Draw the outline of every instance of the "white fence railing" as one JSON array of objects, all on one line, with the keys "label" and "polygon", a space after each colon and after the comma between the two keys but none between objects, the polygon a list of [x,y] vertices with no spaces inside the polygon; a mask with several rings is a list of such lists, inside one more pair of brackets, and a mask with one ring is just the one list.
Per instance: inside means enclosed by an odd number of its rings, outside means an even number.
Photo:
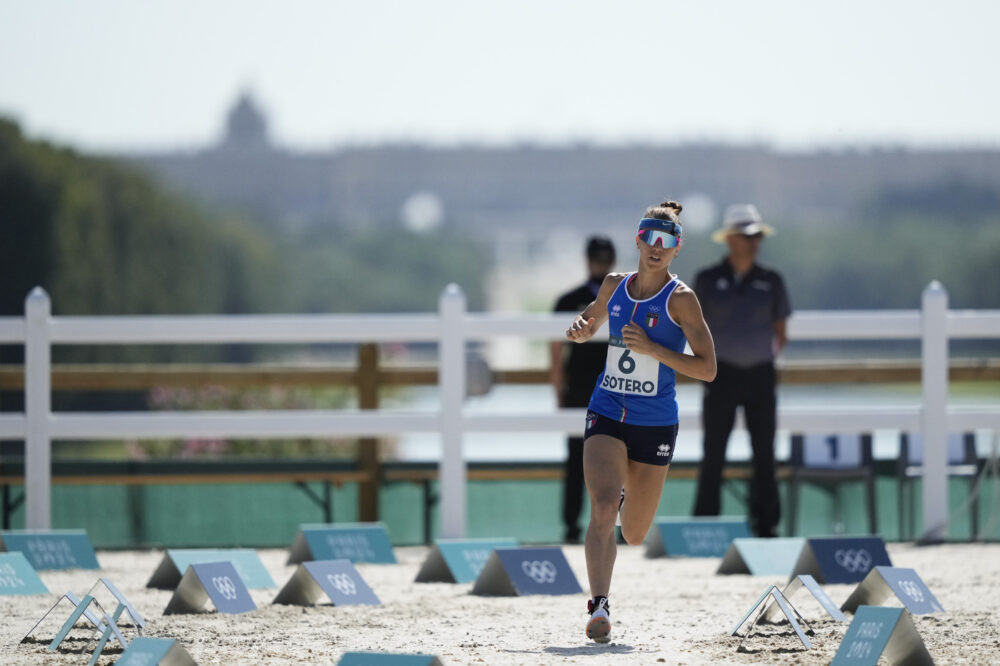
[{"label": "white fence railing", "polygon": [[[45,530],[50,526],[51,440],[205,437],[269,438],[395,435],[414,432],[440,432],[443,445],[439,471],[442,537],[462,537],[466,533],[464,433],[494,431],[583,433],[584,409],[559,409],[546,413],[467,414],[463,409],[466,382],[465,343],[505,336],[550,340],[562,339],[569,320],[565,315],[468,313],[461,288],[451,284],[441,294],[438,313],[403,315],[52,317],[49,296],[37,287],[26,298],[25,318],[0,317],[0,344],[25,344],[25,413],[0,414],[0,439],[26,439],[26,527]],[[440,409],[435,413],[383,409],[370,412],[299,410],[124,413],[51,412],[51,346],[61,344],[160,344],[391,342],[438,342]],[[935,281],[924,290],[922,310],[798,312],[789,320],[789,338],[797,340],[922,339],[922,403],[921,407],[779,408],[778,427],[799,432],[837,432],[849,424],[852,429],[902,429],[922,432],[925,440],[923,507],[925,539],[943,539],[947,529],[946,474],[946,433],[979,428],[1000,428],[1000,406],[962,409],[947,406],[948,340],[959,338],[1000,338],[1000,311],[948,311],[946,291]],[[698,411],[681,411],[681,427],[700,427]]]}]

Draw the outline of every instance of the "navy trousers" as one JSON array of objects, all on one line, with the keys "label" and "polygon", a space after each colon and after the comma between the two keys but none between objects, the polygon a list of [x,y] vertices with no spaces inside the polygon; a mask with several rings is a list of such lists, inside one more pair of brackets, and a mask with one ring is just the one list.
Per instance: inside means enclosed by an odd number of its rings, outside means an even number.
[{"label": "navy trousers", "polygon": [[744,369],[718,361],[717,377],[713,382],[705,384],[702,413],[703,438],[703,456],[700,467],[694,512],[695,516],[712,516],[720,513],[722,475],[728,441],[733,428],[737,408],[742,407],[751,445],[753,458],[749,498],[749,506],[754,534],[761,536],[775,536],[780,516],[780,501],[776,479],[774,445],[776,426],[776,372],[772,362]]}]

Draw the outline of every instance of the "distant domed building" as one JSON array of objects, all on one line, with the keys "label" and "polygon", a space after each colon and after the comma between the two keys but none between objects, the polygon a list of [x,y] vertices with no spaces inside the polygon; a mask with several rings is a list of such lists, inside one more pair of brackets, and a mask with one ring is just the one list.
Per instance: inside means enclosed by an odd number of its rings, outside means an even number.
[{"label": "distant domed building", "polygon": [[[1000,149],[899,150],[884,149],[790,152],[760,146],[707,144],[589,146],[465,145],[445,147],[402,143],[291,150],[271,141],[268,117],[251,91],[244,88],[228,110],[219,142],[202,150],[130,155],[124,158],[148,170],[176,191],[192,195],[211,205],[248,212],[278,228],[298,230],[328,226],[403,225],[410,229],[461,228],[485,234],[508,233],[542,253],[544,236],[564,227],[576,234],[607,233],[609,223],[621,225],[624,246],[632,242],[627,223],[649,203],[669,194],[683,201],[689,234],[706,233],[717,225],[719,208],[733,201],[754,201],[767,218],[786,226],[837,223],[870,214],[874,201],[913,201],[924,210],[928,190],[970,192],[976,196],[934,196],[934,201],[957,201],[992,211],[1000,189]],[[961,190],[941,190],[941,184],[957,183]]]},{"label": "distant domed building", "polygon": [[225,132],[220,147],[221,149],[236,150],[266,150],[270,148],[270,139],[268,133],[268,122],[265,115],[249,92],[244,92],[240,96],[227,115]]}]

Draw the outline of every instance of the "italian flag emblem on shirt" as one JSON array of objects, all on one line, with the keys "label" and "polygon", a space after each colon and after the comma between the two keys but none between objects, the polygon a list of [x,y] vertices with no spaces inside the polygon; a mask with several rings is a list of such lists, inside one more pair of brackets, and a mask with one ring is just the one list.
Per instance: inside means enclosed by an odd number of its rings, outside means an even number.
[{"label": "italian flag emblem on shirt", "polygon": [[645,323],[647,328],[651,328],[656,326],[658,319],[658,314],[652,313],[647,313],[646,319]]}]

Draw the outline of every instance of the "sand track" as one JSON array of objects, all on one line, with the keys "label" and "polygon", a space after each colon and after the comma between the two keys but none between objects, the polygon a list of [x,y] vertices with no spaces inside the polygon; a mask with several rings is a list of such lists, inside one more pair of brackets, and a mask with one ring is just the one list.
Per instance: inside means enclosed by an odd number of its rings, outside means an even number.
[{"label": "sand track", "polygon": [[[737,652],[738,639],[727,634],[770,583],[784,584],[781,578],[715,575],[718,559],[646,559],[640,547],[620,547],[612,592],[612,643],[596,646],[584,636],[585,595],[488,598],[469,595],[472,585],[420,584],[412,582],[428,550],[422,547],[396,548],[397,565],[358,564],[357,568],[382,601],[381,607],[272,606],[277,589],[252,590],[258,611],[235,617],[212,612],[190,615],[162,615],[172,592],[144,588],[163,551],[98,552],[101,571],[40,572],[51,596],[0,597],[0,664],[85,664],[97,639],[84,629],[74,629],[67,644],[51,654],[46,649],[59,624],[46,620],[34,641],[16,643],[66,589],[82,596],[101,575],[111,578],[148,620],[146,635],[177,638],[200,664],[334,664],[345,651],[419,652],[438,655],[444,664],[607,664],[609,658],[617,663],[640,664],[760,663],[825,664],[832,658],[848,625],[825,620],[819,606],[802,590],[791,599],[815,630],[813,650],[805,651],[787,625],[763,627]],[[920,548],[905,544],[890,544],[889,553],[895,565],[915,568],[948,612],[915,618],[915,624],[937,663],[1000,663],[1000,544],[955,544]],[[294,567],[285,565],[286,550],[266,549],[257,552],[279,588],[291,577]],[[581,585],[586,589],[585,562],[582,546],[567,546],[563,550]],[[837,604],[845,600],[854,586],[832,585],[824,587]],[[113,643],[99,663],[110,664],[121,652]]]}]

